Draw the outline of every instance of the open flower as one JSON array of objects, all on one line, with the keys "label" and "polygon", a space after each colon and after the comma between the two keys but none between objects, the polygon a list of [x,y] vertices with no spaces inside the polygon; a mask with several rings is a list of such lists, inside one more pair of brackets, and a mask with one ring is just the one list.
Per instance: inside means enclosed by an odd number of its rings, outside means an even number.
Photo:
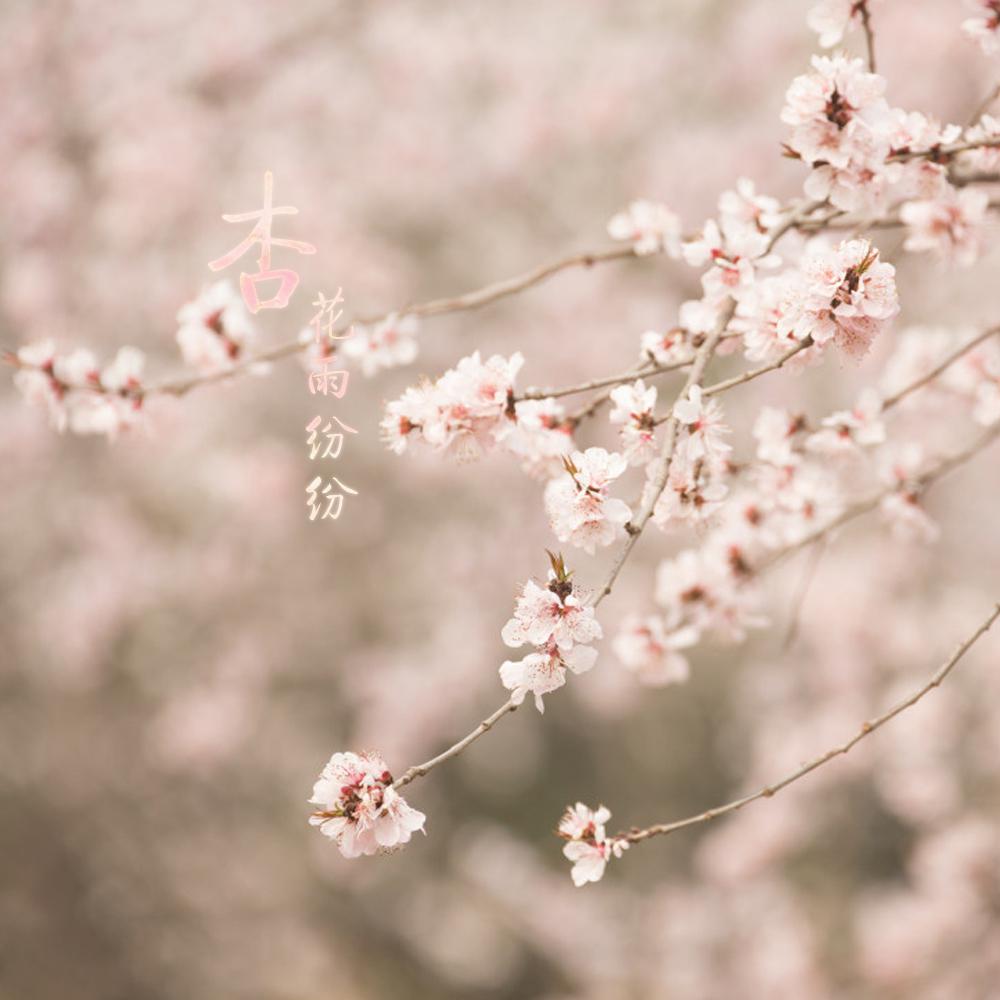
[{"label": "open flower", "polygon": [[418,330],[417,318],[411,315],[399,316],[393,314],[373,325],[354,324],[351,335],[342,340],[342,349],[344,356],[357,360],[365,377],[371,377],[381,370],[410,364],[416,359],[418,351],[416,335]]},{"label": "open flower", "polygon": [[651,686],[662,686],[686,681],[690,673],[689,663],[679,650],[691,647],[698,642],[699,636],[697,629],[688,626],[668,633],[661,617],[656,615],[643,616],[631,613],[623,623],[613,645],[614,652],[625,666],[635,673],[640,683]]},{"label": "open flower", "polygon": [[534,694],[537,710],[544,711],[542,696],[565,685],[567,669],[577,674],[590,670],[596,660],[596,650],[586,644],[602,637],[602,631],[591,606],[581,604],[574,593],[574,586],[561,556],[550,553],[551,568],[545,589],[532,581],[525,583],[516,605],[514,615],[503,627],[501,636],[506,645],[515,648],[525,645],[536,647],[534,652],[519,661],[506,661],[500,668],[501,682],[511,692],[514,704],[520,704],[529,692]]},{"label": "open flower", "polygon": [[679,256],[680,248],[681,225],[678,216],[665,205],[645,200],[632,201],[627,210],[615,214],[608,224],[608,233],[613,239],[632,242],[635,253],[641,256],[663,251],[673,258]]},{"label": "open flower", "polygon": [[256,335],[248,310],[231,282],[222,280],[204,288],[196,299],[182,307],[177,314],[179,326],[176,338],[185,362],[204,373],[209,373],[229,369],[237,359],[243,357]]},{"label": "open flower", "polygon": [[558,826],[557,834],[568,841],[563,848],[564,857],[574,862],[571,874],[574,883],[578,888],[589,882],[597,882],[603,876],[607,863],[612,857],[619,858],[629,845],[626,839],[618,837],[607,837],[604,824],[611,818],[610,810],[600,805],[596,811],[579,802],[575,806],[568,807]]},{"label": "open flower", "polygon": [[576,451],[565,461],[565,475],[550,481],[546,488],[544,502],[553,530],[560,541],[569,542],[593,554],[597,546],[607,546],[620,537],[631,516],[631,510],[624,501],[609,496],[610,485],[627,469],[627,461],[623,455],[592,447],[583,452]]},{"label": "open flower", "polygon": [[409,806],[392,786],[393,779],[384,761],[374,753],[337,752],[331,757],[314,786],[311,803],[319,807],[310,818],[310,824],[318,826],[323,834],[335,841],[344,857],[351,858],[370,854],[407,843],[413,833],[424,828],[425,815]]}]

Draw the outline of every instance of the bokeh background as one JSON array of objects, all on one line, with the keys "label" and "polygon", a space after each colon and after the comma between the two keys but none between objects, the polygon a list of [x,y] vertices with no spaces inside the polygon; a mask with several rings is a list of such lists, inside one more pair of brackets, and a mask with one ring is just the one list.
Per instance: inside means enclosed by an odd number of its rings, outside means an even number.
[{"label": "bokeh background", "polygon": [[[988,637],[943,689],[836,765],[732,819],[637,847],[597,885],[575,890],[552,830],[567,801],[606,802],[623,826],[677,818],[777,776],[843,738],[894,693],[919,683],[1000,596],[996,453],[953,475],[928,501],[944,537],[929,548],[895,544],[872,518],[847,530],[820,560],[792,645],[784,642],[806,560],[794,561],[766,582],[772,628],[741,647],[700,647],[688,685],[649,692],[604,649],[597,668],[548,700],[544,719],[526,707],[460,758],[408,790],[429,831],[398,853],[348,862],[306,823],[311,782],[334,749],[379,749],[397,773],[453,741],[500,701],[501,629],[521,581],[544,572],[549,533],[536,484],[502,455],[461,467],[434,455],[394,457],[378,441],[380,405],[422,374],[436,375],[469,351],[527,354],[522,384],[561,384],[630,366],[643,330],[672,324],[679,302],[697,292],[697,272],[657,258],[574,272],[485,309],[426,321],[416,366],[352,384],[339,412],[356,428],[337,470],[355,490],[339,522],[308,523],[303,497],[311,468],[302,429],[315,410],[298,363],[149,406],[148,428],[115,442],[58,435],[0,378],[0,996],[5,1000],[349,1000],[486,998],[994,998],[1000,995],[1000,654]],[[142,347],[154,375],[179,371],[174,314],[211,277],[205,264],[237,241],[219,215],[257,207],[263,170],[274,170],[277,200],[301,211],[280,233],[317,244],[290,308],[261,320],[264,343],[290,337],[309,319],[311,291],[343,287],[349,312],[369,313],[479,286],[562,254],[606,246],[605,220],[635,196],[665,200],[695,229],[740,174],[782,199],[798,195],[803,173],[780,155],[783,90],[817,48],[799,0],[533,0],[529,3],[6,0],[0,6],[0,342],[15,347],[47,336],[109,356],[124,342]],[[960,33],[961,3],[885,1],[876,7],[880,62],[893,104],[964,122],[997,71]],[[901,324],[987,324],[1000,316],[995,253],[969,273],[900,258],[898,233],[878,243],[900,266]],[[864,364],[760,381],[726,401],[738,442],[764,399],[821,415],[850,401],[892,348],[885,343]],[[655,563],[677,545],[653,532],[600,612],[608,636],[626,612],[648,607]],[[573,560],[583,586],[598,581],[606,554]],[[601,425],[586,440],[612,441]]]}]

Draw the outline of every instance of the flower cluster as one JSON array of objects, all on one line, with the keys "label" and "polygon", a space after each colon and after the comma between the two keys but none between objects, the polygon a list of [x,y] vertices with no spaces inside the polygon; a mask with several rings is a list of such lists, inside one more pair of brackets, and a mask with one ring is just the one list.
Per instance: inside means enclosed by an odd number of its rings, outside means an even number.
[{"label": "flower cluster", "polygon": [[610,392],[610,398],[614,406],[609,416],[610,422],[619,427],[622,451],[629,465],[643,465],[652,460],[656,455],[654,410],[657,398],[656,386],[648,386],[640,379],[634,383],[619,386]]},{"label": "flower cluster", "polygon": [[622,837],[608,837],[604,826],[611,817],[610,811],[603,805],[594,810],[579,802],[574,806],[570,806],[559,822],[557,834],[568,841],[563,848],[564,856],[572,862],[571,877],[578,888],[589,882],[597,882],[603,876],[607,863],[613,857],[618,859],[630,844]]},{"label": "flower cluster", "polygon": [[410,364],[416,359],[418,351],[416,336],[419,328],[417,317],[410,315],[399,316],[392,314],[382,321],[372,325],[354,324],[352,334],[343,341],[342,351],[345,356],[358,362],[365,377],[373,376],[382,370]]},{"label": "flower cluster", "polygon": [[589,554],[593,554],[597,547],[610,545],[622,535],[631,517],[631,510],[624,501],[609,496],[610,485],[628,468],[626,458],[620,454],[607,452],[604,448],[592,447],[583,452],[576,451],[564,460],[565,474],[549,481],[545,490],[544,503],[553,530],[559,540],[582,548]]},{"label": "flower cluster", "polygon": [[832,57],[816,56],[811,60],[814,72],[797,77],[789,87],[781,117],[792,129],[787,144],[788,151],[813,169],[804,188],[808,197],[820,200],[829,199],[833,205],[847,211],[878,208],[882,203],[886,185],[900,172],[898,166],[885,163],[890,150],[890,134],[894,118],[884,97],[885,79],[866,70],[863,61],[838,54]]},{"label": "flower cluster", "polygon": [[807,340],[820,347],[832,342],[849,356],[857,358],[866,354],[876,337],[899,311],[899,298],[896,292],[896,268],[879,260],[879,251],[866,240],[847,240],[836,247],[809,255],[802,263],[795,278],[786,285],[774,324],[775,335],[779,343],[802,343]]},{"label": "flower cluster", "polygon": [[197,298],[180,309],[177,315],[179,326],[176,337],[184,362],[207,374],[228,370],[238,360],[244,357],[256,338],[256,331],[242,297],[228,280],[222,280],[204,288]]},{"label": "flower cluster", "polygon": [[546,587],[542,588],[532,581],[526,582],[517,601],[514,615],[502,629],[501,635],[505,644],[514,649],[528,644],[536,649],[520,661],[507,661],[499,668],[503,686],[512,692],[512,701],[519,705],[528,693],[533,693],[538,712],[544,712],[543,696],[565,685],[567,668],[575,673],[585,672],[593,666],[597,656],[596,650],[587,644],[603,637],[592,607],[581,603],[574,594],[574,588],[561,556],[550,555],[552,565]]},{"label": "flower cluster", "polygon": [[635,253],[641,256],[662,252],[676,258],[680,253],[681,226],[679,217],[665,205],[644,200],[639,200],[631,203],[627,209],[614,215],[607,225],[608,233],[613,239],[631,242]]},{"label": "flower cluster", "polygon": [[409,806],[393,787],[393,779],[384,761],[374,753],[337,752],[331,757],[314,786],[311,803],[319,807],[310,818],[310,824],[319,827],[322,833],[336,842],[344,857],[352,858],[403,845],[409,841],[413,833],[424,828],[425,815]]},{"label": "flower cluster", "polygon": [[143,353],[134,347],[121,347],[114,360],[102,369],[90,350],[77,349],[65,354],[58,353],[52,340],[20,347],[11,361],[18,369],[14,377],[15,384],[29,402],[47,409],[52,426],[61,432],[68,430],[81,434],[105,434],[111,437],[137,423],[141,416],[142,394],[141,378],[145,360]]},{"label": "flower cluster", "polygon": [[483,362],[478,351],[465,358],[435,381],[408,388],[402,397],[387,404],[381,426],[384,439],[395,453],[403,453],[414,438],[438,450],[449,452],[463,458],[474,458],[491,448],[506,430],[506,423],[514,418],[514,382],[525,358],[517,352],[508,359],[495,355]]},{"label": "flower cluster", "polygon": [[904,248],[912,252],[933,251],[961,266],[968,267],[975,263],[982,250],[985,219],[989,204],[989,197],[984,191],[972,188],[956,189],[948,185],[937,198],[908,202],[901,207],[900,219],[909,228]]}]

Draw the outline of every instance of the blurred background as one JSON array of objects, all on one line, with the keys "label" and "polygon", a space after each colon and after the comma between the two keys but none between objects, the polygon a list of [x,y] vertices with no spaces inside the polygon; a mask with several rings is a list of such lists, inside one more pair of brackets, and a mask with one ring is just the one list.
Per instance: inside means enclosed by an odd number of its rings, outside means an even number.
[{"label": "blurred background", "polygon": [[[334,749],[377,749],[397,774],[452,742],[500,702],[501,636],[520,582],[543,574],[550,535],[537,484],[503,454],[463,467],[435,455],[391,456],[378,440],[381,403],[474,350],[527,355],[520,384],[563,384],[629,367],[644,329],[672,326],[679,302],[697,293],[697,272],[660,258],[573,272],[480,311],[427,320],[416,365],[352,384],[335,411],[355,428],[337,468],[353,489],[339,522],[308,522],[303,491],[312,474],[302,428],[316,410],[298,362],[148,406],[148,426],[117,441],[57,435],[0,374],[0,996],[5,1000],[318,1000],[580,998],[994,998],[1000,995],[1000,654],[988,636],[942,689],[843,760],[744,814],[636,847],[597,885],[575,890],[552,830],[568,801],[605,802],[622,826],[680,818],[775,777],[844,738],[894,694],[920,684],[1000,595],[996,453],[988,454],[942,483],[928,503],[944,534],[929,548],[897,544],[873,518],[854,524],[821,558],[792,645],[783,642],[807,560],[800,556],[766,581],[772,628],[740,647],[699,647],[688,684],[650,692],[616,661],[606,639],[597,668],[547,700],[544,719],[529,708],[408,791],[409,802],[428,814],[427,835],[384,857],[347,861],[307,823],[312,782]],[[800,194],[803,171],[780,156],[783,91],[816,49],[802,0],[541,0],[513,3],[2,0],[0,76],[0,342],[15,347],[47,337],[109,357],[126,342],[143,348],[153,377],[181,371],[174,315],[212,276],[205,265],[242,237],[219,216],[258,207],[263,170],[275,172],[276,202],[300,208],[275,234],[314,242],[317,256],[296,258],[303,285],[287,310],[260,315],[264,344],[292,337],[310,318],[312,290],[343,288],[350,316],[479,287],[563,254],[607,246],[606,220],[635,196],[666,201],[695,229],[741,174],[782,200]],[[995,68],[960,34],[961,3],[886,0],[875,8],[880,60],[892,104],[963,122],[995,81]],[[900,235],[887,232],[878,244],[900,267],[901,325],[982,325],[1000,318],[996,253],[970,271],[949,273],[925,258],[899,261]],[[859,368],[832,361],[802,377],[761,380],[726,401],[738,448],[763,400],[820,415],[849,403],[892,348],[885,343]],[[649,607],[654,567],[678,542],[652,532],[600,613],[609,638],[626,612]],[[596,585],[609,552],[573,556],[582,585]],[[613,441],[604,425],[587,431],[586,444]]]}]

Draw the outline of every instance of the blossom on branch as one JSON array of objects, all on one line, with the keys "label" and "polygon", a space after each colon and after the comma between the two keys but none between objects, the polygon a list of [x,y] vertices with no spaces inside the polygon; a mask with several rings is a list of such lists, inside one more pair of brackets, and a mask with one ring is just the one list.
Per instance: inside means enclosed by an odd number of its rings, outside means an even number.
[{"label": "blossom on branch", "polygon": [[528,693],[533,693],[538,712],[544,712],[542,696],[564,686],[567,668],[576,674],[590,669],[596,660],[597,652],[587,644],[602,637],[602,631],[591,606],[580,603],[574,592],[574,586],[562,558],[550,553],[551,568],[545,588],[530,580],[525,584],[517,601],[514,614],[500,632],[504,643],[513,648],[531,644],[536,650],[520,661],[506,661],[500,668],[501,683],[511,692],[514,704],[520,704]]},{"label": "blossom on branch", "polygon": [[841,42],[847,32],[860,25],[862,12],[870,0],[818,0],[809,11],[807,18],[808,27],[819,34],[819,44],[824,48],[832,48]]},{"label": "blossom on branch", "polygon": [[938,198],[908,202],[900,208],[900,220],[909,228],[904,248],[912,252],[933,251],[964,268],[975,263],[982,251],[984,226],[990,198],[985,191],[969,188],[957,190],[949,186]]},{"label": "blossom on branch", "polygon": [[319,827],[323,834],[336,842],[343,856],[349,859],[406,844],[413,833],[424,829],[425,815],[409,806],[392,786],[394,780],[383,759],[374,753],[337,752],[331,757],[314,786],[311,803],[319,807],[310,817],[310,824]]},{"label": "blossom on branch", "polygon": [[624,501],[609,496],[609,487],[628,468],[624,455],[607,452],[604,448],[592,447],[583,452],[575,451],[564,462],[564,475],[550,481],[545,490],[544,503],[553,530],[559,540],[582,548],[589,554],[593,554],[598,546],[608,546],[620,537],[631,517],[631,510]]},{"label": "blossom on branch", "polygon": [[894,266],[880,261],[878,250],[866,240],[849,240],[832,249],[816,252],[808,256],[800,266],[800,284],[797,297],[779,321],[777,326],[779,334],[822,346],[832,341],[846,354],[859,359],[867,352],[876,337],[899,311]]},{"label": "blossom on branch", "polygon": [[372,325],[354,324],[352,335],[344,338],[342,349],[345,356],[359,362],[364,377],[370,377],[383,370],[410,364],[416,359],[418,351],[416,335],[420,325],[414,315],[399,316],[393,314],[385,319]]},{"label": "blossom on branch", "polygon": [[601,880],[607,863],[612,857],[619,858],[629,845],[625,838],[607,837],[604,824],[612,817],[610,811],[603,805],[594,810],[579,802],[574,806],[568,807],[558,826],[557,835],[567,840],[563,850],[565,857],[574,863],[570,873],[576,887]]},{"label": "blossom on branch", "polygon": [[515,377],[525,361],[519,352],[506,359],[496,354],[484,362],[477,351],[446,372],[435,382],[408,389],[401,398],[387,404],[381,425],[383,438],[391,450],[401,454],[408,446],[412,435],[433,448],[466,459],[474,458],[491,449],[503,434],[506,421],[516,418],[513,400]]},{"label": "blossom on branch", "polygon": [[182,307],[177,314],[177,320],[180,325],[176,337],[184,362],[204,373],[223,371],[232,367],[234,362],[243,357],[256,338],[256,331],[242,297],[227,279],[205,287],[196,299]]},{"label": "blossom on branch", "polygon": [[104,434],[113,439],[120,431],[136,425],[141,416],[142,394],[141,378],[146,358],[140,350],[128,346],[120,348],[114,360],[101,370],[92,351],[80,348],[65,354],[58,353],[52,340],[21,347],[13,357],[17,370],[13,381],[28,402],[46,408],[52,426],[60,432],[67,430],[80,434]]},{"label": "blossom on branch", "polygon": [[642,256],[664,251],[668,256],[676,258],[680,253],[681,224],[678,216],[665,205],[645,200],[636,200],[631,203],[627,209],[614,215],[608,223],[608,234],[615,240],[631,242],[636,255]]},{"label": "blossom on branch", "polygon": [[614,406],[609,415],[609,422],[620,427],[619,431],[622,447],[622,452],[630,465],[642,465],[653,459],[656,453],[654,410],[658,392],[655,386],[648,386],[640,379],[635,382],[617,387],[609,394]]}]

